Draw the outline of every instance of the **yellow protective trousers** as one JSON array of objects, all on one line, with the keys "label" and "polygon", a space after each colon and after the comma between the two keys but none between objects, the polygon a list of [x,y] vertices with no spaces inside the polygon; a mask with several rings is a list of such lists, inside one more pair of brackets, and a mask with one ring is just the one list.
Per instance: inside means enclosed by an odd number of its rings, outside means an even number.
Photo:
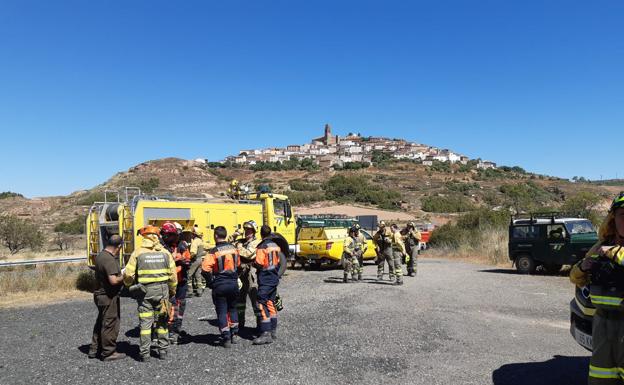
[{"label": "yellow protective trousers", "polygon": [[592,333],[593,352],[590,361],[588,385],[620,385],[624,383],[624,313],[615,311],[606,311],[599,309],[593,318]]}]

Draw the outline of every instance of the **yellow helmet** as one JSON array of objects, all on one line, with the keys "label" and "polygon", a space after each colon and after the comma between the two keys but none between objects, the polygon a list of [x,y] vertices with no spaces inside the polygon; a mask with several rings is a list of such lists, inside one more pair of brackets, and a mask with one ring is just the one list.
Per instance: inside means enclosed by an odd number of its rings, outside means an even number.
[{"label": "yellow helmet", "polygon": [[378,225],[380,226],[378,227],[385,227],[386,225],[385,221],[381,220],[383,221],[380,221]]},{"label": "yellow helmet", "polygon": [[619,193],[617,197],[613,200],[609,210],[609,212],[612,212],[616,210],[617,208],[624,207],[624,191],[623,191]]},{"label": "yellow helmet", "polygon": [[234,187],[238,186],[239,182],[235,179],[231,181],[230,185],[233,187]]}]

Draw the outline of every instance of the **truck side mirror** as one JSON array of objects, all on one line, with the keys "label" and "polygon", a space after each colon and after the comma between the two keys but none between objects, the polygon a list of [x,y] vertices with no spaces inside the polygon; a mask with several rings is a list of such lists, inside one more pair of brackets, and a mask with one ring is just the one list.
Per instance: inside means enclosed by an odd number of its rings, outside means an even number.
[{"label": "truck side mirror", "polygon": [[286,220],[287,224],[289,224],[291,220],[292,216],[292,209],[289,201],[287,201],[285,202]]}]

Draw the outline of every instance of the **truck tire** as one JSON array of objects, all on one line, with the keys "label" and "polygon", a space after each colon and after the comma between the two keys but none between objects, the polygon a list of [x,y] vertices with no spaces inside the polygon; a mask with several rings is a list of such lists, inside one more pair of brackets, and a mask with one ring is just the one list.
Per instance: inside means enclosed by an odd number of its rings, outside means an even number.
[{"label": "truck tire", "polygon": [[535,262],[531,256],[527,255],[521,255],[516,258],[515,263],[517,271],[522,274],[534,274],[537,266]]}]

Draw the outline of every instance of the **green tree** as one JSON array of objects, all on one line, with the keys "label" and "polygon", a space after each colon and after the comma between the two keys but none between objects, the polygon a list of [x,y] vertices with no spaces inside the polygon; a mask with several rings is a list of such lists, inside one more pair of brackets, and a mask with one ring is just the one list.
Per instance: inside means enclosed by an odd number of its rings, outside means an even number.
[{"label": "green tree", "polygon": [[0,199],[3,199],[15,197],[23,197],[23,195],[18,193],[15,193],[10,191],[0,192]]},{"label": "green tree", "polygon": [[33,250],[37,250],[43,246],[44,240],[44,235],[35,224],[30,221],[26,220],[11,215],[8,215],[0,217],[0,243],[8,249],[11,254],[15,254],[21,250],[28,248]]},{"label": "green tree", "polygon": [[77,217],[73,220],[69,222],[62,222],[57,224],[54,228],[54,232],[59,233],[76,235],[85,233],[85,226],[86,216],[82,215]]},{"label": "green tree", "polygon": [[158,188],[160,184],[160,180],[156,177],[153,177],[147,180],[142,180],[138,182],[137,183],[137,187],[139,187],[143,193],[150,194],[157,188]]},{"label": "green tree", "polygon": [[566,199],[561,208],[563,212],[589,219],[597,225],[600,220],[599,215],[596,209],[601,200],[600,196],[594,193],[586,191],[581,191]]}]

